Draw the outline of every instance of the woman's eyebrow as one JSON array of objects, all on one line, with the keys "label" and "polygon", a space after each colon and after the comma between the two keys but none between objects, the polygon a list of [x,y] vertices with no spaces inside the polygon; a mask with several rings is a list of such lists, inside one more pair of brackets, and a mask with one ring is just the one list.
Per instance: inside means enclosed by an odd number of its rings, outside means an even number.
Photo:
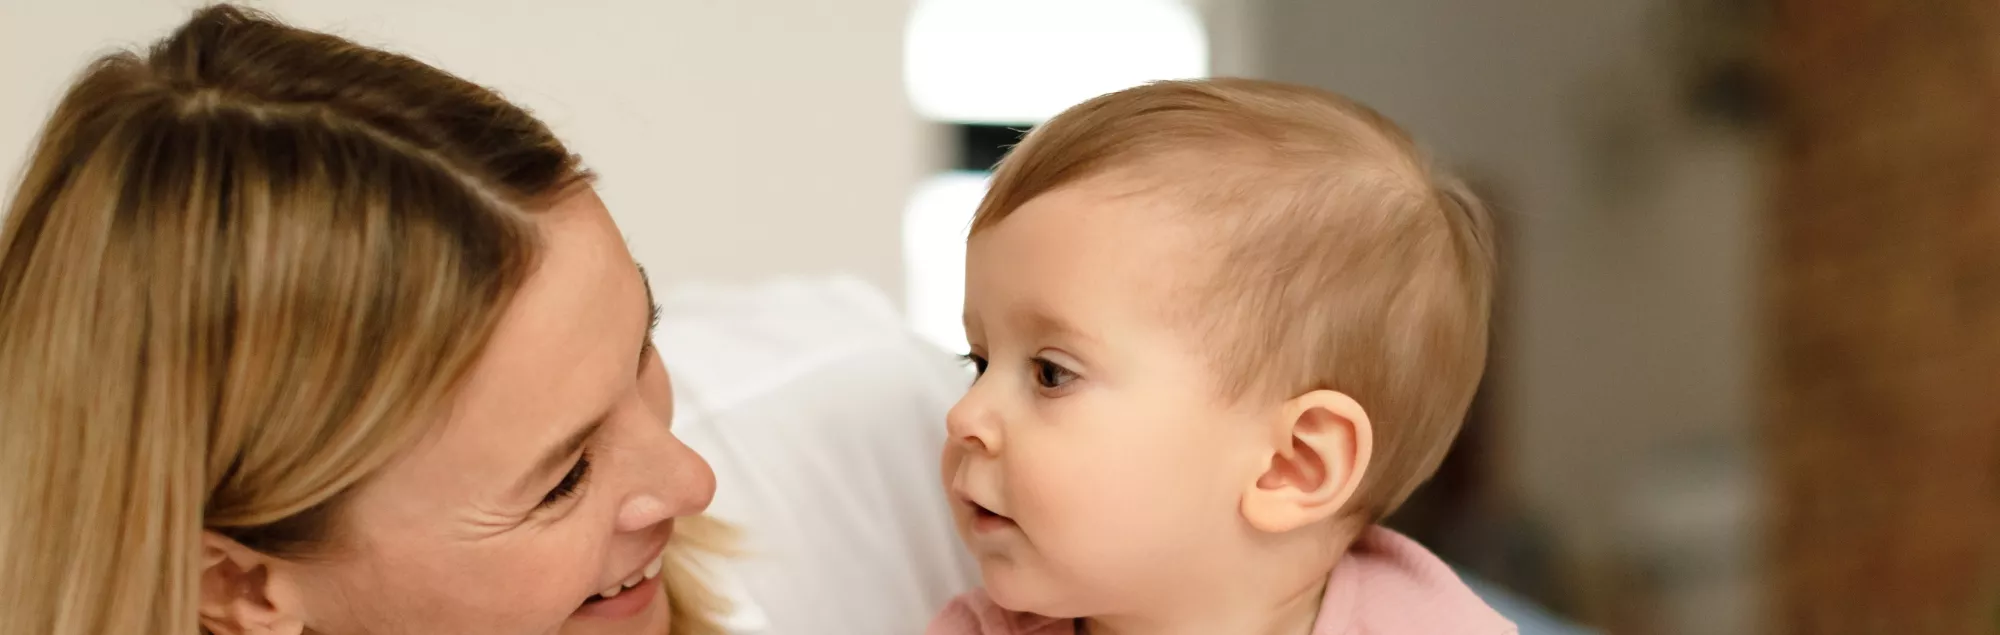
[{"label": "woman's eyebrow", "polygon": [[646,329],[638,348],[638,359],[643,360],[651,345],[652,331],[658,318],[657,303],[649,275],[645,267],[635,261],[635,266],[639,272],[646,295],[646,301],[644,305]]}]

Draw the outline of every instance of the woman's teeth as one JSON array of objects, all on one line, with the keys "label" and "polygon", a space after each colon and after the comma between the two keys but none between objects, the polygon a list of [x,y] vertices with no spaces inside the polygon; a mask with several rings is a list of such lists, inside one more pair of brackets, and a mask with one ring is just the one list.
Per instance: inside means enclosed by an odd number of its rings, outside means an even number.
[{"label": "woman's teeth", "polygon": [[606,599],[614,598],[622,592],[639,584],[644,581],[655,578],[662,572],[664,565],[664,554],[659,558],[657,558],[648,564],[643,571],[634,574],[629,578],[598,593],[599,597]]}]

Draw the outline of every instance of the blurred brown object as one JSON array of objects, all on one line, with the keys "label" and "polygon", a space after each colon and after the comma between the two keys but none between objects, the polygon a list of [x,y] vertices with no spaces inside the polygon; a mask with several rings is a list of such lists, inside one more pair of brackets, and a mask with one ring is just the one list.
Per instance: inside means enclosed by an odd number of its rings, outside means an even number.
[{"label": "blurred brown object", "polygon": [[2000,633],[2000,131],[2000,3],[1993,0],[1783,0],[1774,2],[1769,47],[1774,96],[1775,197],[1767,221],[1765,373],[1771,477],[1771,632],[1788,635]]}]

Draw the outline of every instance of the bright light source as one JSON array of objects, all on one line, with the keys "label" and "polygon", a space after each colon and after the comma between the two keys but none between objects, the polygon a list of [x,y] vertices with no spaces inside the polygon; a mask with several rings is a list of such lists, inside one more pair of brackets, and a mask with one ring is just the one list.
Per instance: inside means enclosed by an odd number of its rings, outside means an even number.
[{"label": "bright light source", "polygon": [[1083,100],[1150,81],[1204,77],[1208,71],[1208,42],[1197,12],[1179,0],[921,0],[915,7],[905,35],[905,83],[912,103],[920,114],[939,121],[1009,125],[1034,125]]},{"label": "bright light source", "polygon": [[948,351],[965,353],[967,345],[961,319],[964,288],[965,247],[971,219],[987,188],[988,174],[980,172],[949,172],[934,176],[919,185],[904,215],[903,246],[907,316],[913,329],[921,336]]}]

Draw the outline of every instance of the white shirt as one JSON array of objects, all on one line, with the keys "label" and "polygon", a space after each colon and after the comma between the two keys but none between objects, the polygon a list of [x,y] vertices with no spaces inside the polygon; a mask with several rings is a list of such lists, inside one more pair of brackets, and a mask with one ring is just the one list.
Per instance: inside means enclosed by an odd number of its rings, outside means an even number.
[{"label": "white shirt", "polygon": [[972,376],[957,360],[910,335],[893,306],[877,290],[851,278],[782,281],[747,288],[686,287],[661,295],[662,319],[655,337],[674,384],[676,433],[713,466],[719,486],[710,513],[745,530],[747,556],[734,560],[713,583],[740,607],[727,623],[736,633],[772,635],[890,635],[920,632],[934,613],[957,594],[976,586],[979,573],[957,539],[938,472],[946,412],[967,387]]}]

